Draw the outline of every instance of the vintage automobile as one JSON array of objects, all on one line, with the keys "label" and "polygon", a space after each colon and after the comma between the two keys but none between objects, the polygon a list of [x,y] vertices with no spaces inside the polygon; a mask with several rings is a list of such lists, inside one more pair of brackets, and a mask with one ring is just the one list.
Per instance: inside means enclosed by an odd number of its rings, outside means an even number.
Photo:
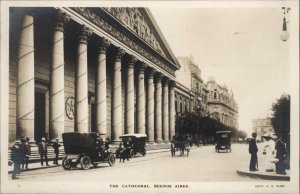
[{"label": "vintage automobile", "polygon": [[100,163],[107,163],[111,166],[113,166],[115,162],[115,155],[103,146],[99,144],[99,134],[95,133],[86,133],[70,132],[68,133],[64,133],[62,134],[64,149],[66,155],[63,159],[62,164],[64,169],[68,170],[80,164],[82,169],[90,169],[91,164],[95,167]]},{"label": "vintage automobile", "polygon": [[[119,137],[124,145],[127,142],[131,143],[130,144],[129,157],[132,158],[138,153],[142,154],[142,156],[145,156],[146,154],[145,144],[147,139],[147,135],[145,134],[125,134]],[[121,156],[120,155],[121,150],[117,148],[116,155],[117,158]]]},{"label": "vintage automobile", "polygon": [[231,152],[231,131],[219,131],[217,132],[216,133],[216,141],[215,150],[216,152],[220,152],[220,150],[226,150],[226,152]]}]

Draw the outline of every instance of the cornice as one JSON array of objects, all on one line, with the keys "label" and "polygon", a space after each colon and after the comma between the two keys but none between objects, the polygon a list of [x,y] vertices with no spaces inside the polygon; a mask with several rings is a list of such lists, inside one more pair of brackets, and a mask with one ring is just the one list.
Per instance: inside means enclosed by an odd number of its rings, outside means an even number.
[{"label": "cornice", "polygon": [[[92,23],[123,43],[127,46],[135,51],[169,73],[174,76],[177,69],[176,65],[175,65],[154,50],[149,46],[142,41],[139,37],[133,37],[137,35],[129,33],[128,29],[118,21],[114,19],[103,8],[99,8],[73,7],[72,10],[79,14]],[[107,21],[113,21],[111,23]],[[135,38],[135,41],[131,40]]]}]

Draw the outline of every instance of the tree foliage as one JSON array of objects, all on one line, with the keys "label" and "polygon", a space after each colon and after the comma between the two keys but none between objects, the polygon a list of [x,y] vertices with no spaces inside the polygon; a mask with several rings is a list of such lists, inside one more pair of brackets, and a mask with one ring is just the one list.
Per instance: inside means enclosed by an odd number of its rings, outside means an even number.
[{"label": "tree foliage", "polygon": [[273,127],[276,134],[280,134],[286,137],[289,135],[290,131],[290,95],[283,94],[276,102],[272,104],[272,115],[271,122]]},{"label": "tree foliage", "polygon": [[[237,138],[241,137],[242,138],[239,132],[236,128],[227,126],[220,122],[208,116],[194,112],[188,112],[186,113],[181,115],[177,115],[176,118],[176,133],[179,134],[183,134],[181,135],[188,134],[192,135],[195,137],[200,136],[206,138],[215,137],[216,132],[218,131],[227,130],[231,131],[232,135],[233,138]],[[246,132],[243,133],[245,133],[245,137],[247,136]]]}]

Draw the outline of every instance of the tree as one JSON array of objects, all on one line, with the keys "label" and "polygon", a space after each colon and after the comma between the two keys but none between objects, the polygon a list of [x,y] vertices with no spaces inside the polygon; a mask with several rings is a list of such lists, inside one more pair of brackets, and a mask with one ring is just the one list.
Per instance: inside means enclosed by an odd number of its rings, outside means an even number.
[{"label": "tree", "polygon": [[283,94],[276,102],[272,104],[272,115],[271,122],[273,127],[276,134],[280,134],[284,136],[286,139],[289,135],[290,131],[290,95]]}]

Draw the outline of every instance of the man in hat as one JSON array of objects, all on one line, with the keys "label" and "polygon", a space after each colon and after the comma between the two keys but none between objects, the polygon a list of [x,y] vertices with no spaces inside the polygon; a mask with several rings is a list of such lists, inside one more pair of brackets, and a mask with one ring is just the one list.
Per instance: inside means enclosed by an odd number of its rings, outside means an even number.
[{"label": "man in hat", "polygon": [[31,152],[31,147],[29,143],[29,139],[30,140],[28,136],[26,139],[25,146],[26,150],[25,148],[25,156],[24,160],[22,164],[22,170],[24,169],[24,165],[26,170],[28,169],[29,156],[30,158]]},{"label": "man in hat", "polygon": [[20,145],[21,143],[18,139],[14,144],[12,148],[11,149],[11,159],[13,162],[14,166],[12,174],[12,179],[17,179],[16,175],[20,173],[21,169],[20,170],[20,166],[23,160],[23,154],[21,149],[21,145]]},{"label": "man in hat", "polygon": [[41,164],[43,167],[43,160],[44,162],[43,158],[45,158],[46,164],[48,166],[50,165],[48,165],[47,150],[47,146],[46,139],[43,137],[41,140],[41,141],[38,146],[38,148],[41,160]]},{"label": "man in hat", "polygon": [[256,139],[257,135],[256,133],[252,133],[252,137],[249,143],[249,153],[251,154],[250,165],[250,171],[256,171],[258,170],[257,155],[258,149],[256,143]]},{"label": "man in hat", "polygon": [[53,163],[54,164],[58,165],[58,161],[59,151],[60,144],[59,143],[59,138],[56,138],[56,139],[52,146],[54,149],[55,157]]}]

